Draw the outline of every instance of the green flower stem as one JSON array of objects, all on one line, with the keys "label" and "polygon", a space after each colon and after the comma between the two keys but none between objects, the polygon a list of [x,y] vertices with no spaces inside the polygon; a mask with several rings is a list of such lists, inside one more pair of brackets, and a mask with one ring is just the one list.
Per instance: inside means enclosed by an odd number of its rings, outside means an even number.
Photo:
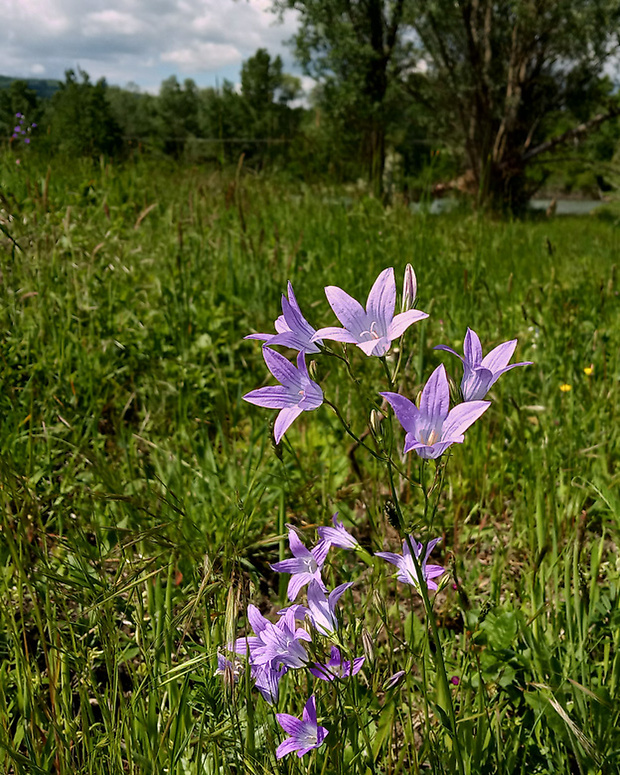
[{"label": "green flower stem", "polygon": [[[428,586],[423,582],[422,569],[408,533],[402,531],[409,548],[414,564],[419,584],[419,590],[423,600],[426,616],[430,623],[432,634],[436,649],[435,660],[441,683],[441,687],[445,696],[454,744],[454,748],[458,766],[459,775],[465,775],[465,768],[458,734],[456,716],[453,703],[443,655],[442,645],[434,613],[428,594]],[[393,480],[393,475],[390,469],[389,473],[390,485],[401,528],[404,524],[402,512]],[[424,486],[425,506],[424,515],[426,519],[428,509],[429,493]],[[421,482],[423,482],[423,464],[420,471]]]},{"label": "green flower stem", "polygon": [[465,771],[458,733],[456,717],[446,670],[441,641],[433,609],[428,594],[428,587],[423,581],[421,567],[413,546],[410,535],[406,534],[405,539],[409,547],[416,571],[416,576],[420,580],[419,590],[423,599],[426,614],[431,626],[433,638],[436,648],[435,659],[447,705],[454,743],[454,748],[460,775],[465,775]]},{"label": "green flower stem", "polygon": [[332,408],[343,426],[347,434],[356,441],[359,445],[363,447],[375,458],[380,461],[386,461],[386,458],[378,453],[370,447],[359,437],[353,432],[349,425],[340,412],[336,405],[324,397],[324,403]]}]

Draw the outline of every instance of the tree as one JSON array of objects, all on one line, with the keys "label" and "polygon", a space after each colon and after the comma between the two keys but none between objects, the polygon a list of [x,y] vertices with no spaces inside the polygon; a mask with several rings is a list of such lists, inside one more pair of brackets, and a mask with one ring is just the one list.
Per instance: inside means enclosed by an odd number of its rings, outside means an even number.
[{"label": "tree", "polygon": [[244,135],[262,143],[260,149],[254,141],[253,155],[263,161],[267,155],[272,156],[269,140],[290,140],[297,131],[299,122],[299,112],[288,105],[298,97],[301,91],[301,85],[298,79],[283,72],[282,60],[278,55],[272,60],[266,49],[260,48],[255,54],[243,63],[241,73],[241,98],[247,117]]},{"label": "tree", "polygon": [[294,9],[299,13],[301,25],[295,39],[296,53],[306,72],[322,83],[322,108],[343,126],[353,123],[362,130],[362,153],[366,164],[368,177],[377,194],[381,194],[386,135],[396,108],[396,87],[403,68],[411,62],[412,43],[404,34],[404,15],[406,0],[272,0],[275,10]]},{"label": "tree", "polygon": [[[425,71],[411,71],[405,81],[410,93],[425,104],[437,118],[437,132],[460,153],[476,187],[480,204],[519,210],[532,192],[526,173],[531,163],[562,145],[577,140],[618,114],[618,102],[601,89],[603,67],[616,54],[620,5],[619,0],[417,0],[407,6],[407,20],[418,36],[420,60],[426,64]],[[551,134],[560,114],[573,123],[561,134]]]},{"label": "tree", "polygon": [[48,107],[48,116],[51,143],[60,150],[74,156],[89,155],[112,154],[118,150],[122,141],[121,130],[112,113],[107,97],[107,85],[104,79],[100,79],[95,85],[91,82],[87,73],[78,69],[78,77],[73,70],[66,70],[65,81],[53,96]]},{"label": "tree", "polygon": [[188,139],[193,136],[197,136],[199,132],[199,94],[195,82],[191,79],[186,79],[181,87],[176,76],[172,76],[162,82],[157,102],[158,122],[158,132],[163,143],[164,152],[179,156],[182,152]]}]

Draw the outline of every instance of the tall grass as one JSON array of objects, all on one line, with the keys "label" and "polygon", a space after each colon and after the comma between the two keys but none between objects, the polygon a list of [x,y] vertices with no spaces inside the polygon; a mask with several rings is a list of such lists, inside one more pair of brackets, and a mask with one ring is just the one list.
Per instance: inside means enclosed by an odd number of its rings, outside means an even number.
[{"label": "tall grass", "polygon": [[[620,756],[618,417],[620,331],[617,270],[619,224],[593,217],[515,222],[487,221],[470,215],[412,216],[403,205],[385,211],[375,200],[256,177],[240,170],[236,177],[138,162],[124,166],[52,163],[49,168],[7,156],[0,161],[0,329],[2,333],[0,411],[0,769],[9,773],[245,773],[313,771],[320,763],[274,762],[278,731],[271,710],[243,679],[231,692],[215,674],[216,650],[240,633],[248,600],[267,608],[284,597],[268,565],[283,555],[283,526],[287,521],[310,529],[338,510],[367,547],[394,546],[394,535],[382,514],[388,492],[372,459],[350,445],[326,407],[297,422],[275,455],[270,440],[271,413],[243,403],[240,396],[266,380],[259,346],[241,338],[250,331],[271,331],[288,278],[311,323],[331,324],[322,288],[332,283],[363,299],[380,269],[412,262],[418,275],[420,308],[432,313],[402,344],[413,352],[401,388],[412,397],[441,360],[456,377],[455,363],[431,349],[440,342],[459,348],[469,324],[488,346],[518,336],[518,356],[536,365],[507,375],[494,388],[494,405],[453,456],[437,523],[454,580],[434,603],[450,672],[460,680],[453,693],[468,773],[614,773]],[[362,629],[375,635],[375,664],[359,677],[366,717],[343,720],[343,741],[356,723],[367,731],[371,752],[360,735],[360,753],[347,744],[349,772],[443,772],[452,755],[433,693],[430,710],[421,692],[423,674],[435,685],[418,604],[371,568],[343,610],[360,648]],[[402,665],[404,641],[418,654],[403,685],[384,691],[384,681]],[[320,375],[342,405],[354,406],[347,383],[333,369]],[[368,383],[381,378],[380,366],[359,355]],[[299,697],[290,690],[278,708],[299,716]],[[351,560],[331,570],[342,581],[357,574]],[[421,509],[415,493],[402,490],[412,520]]]}]

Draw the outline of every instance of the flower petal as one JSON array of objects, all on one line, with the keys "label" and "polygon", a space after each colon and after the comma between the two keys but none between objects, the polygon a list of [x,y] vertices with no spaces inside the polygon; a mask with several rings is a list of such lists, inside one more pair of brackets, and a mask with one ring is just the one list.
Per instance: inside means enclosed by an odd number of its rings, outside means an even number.
[{"label": "flower petal", "polygon": [[302,718],[304,722],[310,723],[314,726],[318,725],[317,724],[316,703],[315,696],[311,695],[306,703],[302,714]]},{"label": "flower petal", "polygon": [[279,385],[277,386],[268,386],[251,391],[243,396],[243,400],[255,405],[265,408],[274,408],[283,409],[292,407],[296,407],[299,402],[299,396],[291,392],[290,388]]},{"label": "flower petal", "polygon": [[460,359],[462,362],[464,358],[460,355],[453,349],[445,345],[438,345],[433,348],[435,350],[439,350],[448,352],[454,355]]},{"label": "flower petal", "polygon": [[359,336],[365,328],[366,314],[360,303],[340,288],[336,286],[329,286],[325,288],[325,293],[329,303],[337,318],[345,328],[359,340]]},{"label": "flower petal", "polygon": [[247,610],[247,615],[248,621],[252,627],[253,631],[257,635],[267,628],[271,623],[263,616],[255,605],[249,603]]},{"label": "flower petal", "polygon": [[269,370],[276,379],[285,387],[297,387],[300,383],[300,376],[297,369],[281,354],[267,347],[263,347],[263,356]]},{"label": "flower petal", "polygon": [[533,362],[520,362],[513,364],[509,365],[502,369],[501,369],[493,374],[493,377],[489,385],[492,386],[502,374],[512,369],[522,366],[529,365],[533,365]]},{"label": "flower petal", "polygon": [[464,360],[472,366],[481,365],[482,359],[482,348],[479,337],[473,330],[468,327],[464,342]]},{"label": "flower petal", "polygon": [[333,327],[326,327],[318,330],[311,339],[311,342],[315,342],[321,339],[326,339],[348,343],[357,343],[359,339],[345,328]]},{"label": "flower petal", "polygon": [[455,440],[460,436],[488,409],[491,404],[489,401],[472,401],[457,405],[451,410],[445,423],[443,428],[441,442]]},{"label": "flower petal", "polygon": [[288,538],[289,540],[289,546],[294,557],[298,558],[309,559],[313,556],[311,552],[302,541],[295,529],[289,524]]},{"label": "flower petal", "polygon": [[483,367],[471,367],[465,361],[463,377],[461,383],[461,391],[465,402],[483,399],[487,393],[493,381],[493,372]]},{"label": "flower petal", "polygon": [[492,350],[481,360],[481,364],[484,368],[488,369],[493,373],[507,366],[516,348],[518,340],[514,339],[499,345]]},{"label": "flower petal", "polygon": [[299,736],[304,730],[304,722],[301,720],[289,714],[283,713],[277,713],[276,716],[278,723],[287,734],[293,736]]},{"label": "flower petal", "polygon": [[445,368],[442,364],[435,369],[429,378],[421,394],[419,411],[423,418],[427,418],[433,422],[444,421],[448,415],[449,407],[449,386],[446,374]]},{"label": "flower petal", "polygon": [[374,321],[379,325],[381,332],[386,332],[394,316],[396,297],[396,287],[395,283],[394,270],[390,267],[382,271],[375,281],[368,296],[366,308],[367,317],[370,322]]},{"label": "flower petal", "polygon": [[287,408],[283,408],[279,413],[274,424],[274,438],[277,445],[286,431],[303,410],[296,406]]},{"label": "flower petal", "polygon": [[389,392],[380,392],[379,394],[386,399],[391,406],[399,422],[406,432],[413,433],[415,429],[416,422],[420,415],[420,412],[413,402],[397,393]]},{"label": "flower petal", "polygon": [[272,339],[276,335],[272,334],[260,333],[254,333],[256,334],[251,334],[244,337],[244,340],[257,340],[268,341]]},{"label": "flower petal", "polygon": [[[276,750],[275,755],[278,760],[282,758],[286,755],[294,752],[298,750],[305,745],[293,737],[289,737],[279,744]],[[283,714],[276,714],[279,715],[285,715]]]},{"label": "flower petal", "polygon": [[293,574],[289,581],[287,592],[288,597],[291,602],[296,599],[301,589],[313,579],[313,577],[310,573]]},{"label": "flower petal", "polygon": [[366,355],[371,356],[381,357],[388,352],[391,343],[388,337],[384,336],[377,339],[372,339],[360,342],[358,342],[358,346]]},{"label": "flower petal", "polygon": [[408,327],[417,322],[428,317],[428,314],[417,310],[409,310],[409,311],[401,313],[395,316],[388,328],[388,338],[392,341],[400,337]]}]

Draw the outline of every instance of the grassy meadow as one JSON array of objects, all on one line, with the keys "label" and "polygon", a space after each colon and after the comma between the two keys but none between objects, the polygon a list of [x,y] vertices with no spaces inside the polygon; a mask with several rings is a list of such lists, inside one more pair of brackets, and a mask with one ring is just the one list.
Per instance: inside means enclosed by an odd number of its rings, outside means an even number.
[{"label": "grassy meadow", "polygon": [[[8,155],[0,157],[0,771],[8,773],[225,775],[247,773],[455,773],[454,750],[420,600],[380,561],[362,566],[350,552],[331,553],[323,576],[329,585],[356,581],[341,601],[344,627],[356,656],[366,653],[366,663],[344,701],[322,682],[297,674],[282,689],[276,710],[298,716],[310,691],[316,692],[329,735],[321,750],[276,761],[273,751],[283,737],[272,708],[255,692],[246,673],[233,688],[217,674],[217,650],[247,631],[245,613],[249,601],[271,616],[286,603],[286,581],[268,565],[287,556],[286,522],[302,529],[307,546],[336,511],[366,549],[400,551],[398,535],[383,514],[390,491],[379,463],[348,438],[328,405],[299,417],[276,450],[270,432],[276,412],[242,402],[244,392],[272,382],[257,342],[242,340],[250,332],[271,332],[289,279],[306,316],[316,328],[335,323],[322,288],[336,284],[363,302],[378,272],[393,265],[399,287],[408,261],[418,276],[418,307],[431,315],[404,335],[399,389],[413,399],[439,362],[459,384],[461,371],[457,359],[432,347],[445,343],[460,351],[467,325],[478,331],[485,349],[518,336],[516,359],[535,363],[508,373],[492,388],[492,407],[453,449],[433,526],[423,524],[420,492],[399,481],[400,499],[416,531],[443,537],[432,558],[449,569],[448,582],[433,601],[467,773],[616,773],[620,767],[620,469],[620,280],[620,220],[598,216],[514,222],[485,220],[466,213],[412,215],[402,203],[385,210],[372,198],[258,176],[243,169],[227,174],[138,161],[124,166],[56,161],[47,166]],[[335,359],[317,359],[318,380],[358,433],[364,431],[358,396]],[[386,390],[381,363],[350,347],[349,353],[364,390]],[[407,672],[400,685],[385,683],[399,669]],[[412,452],[401,465],[416,467]]]}]

